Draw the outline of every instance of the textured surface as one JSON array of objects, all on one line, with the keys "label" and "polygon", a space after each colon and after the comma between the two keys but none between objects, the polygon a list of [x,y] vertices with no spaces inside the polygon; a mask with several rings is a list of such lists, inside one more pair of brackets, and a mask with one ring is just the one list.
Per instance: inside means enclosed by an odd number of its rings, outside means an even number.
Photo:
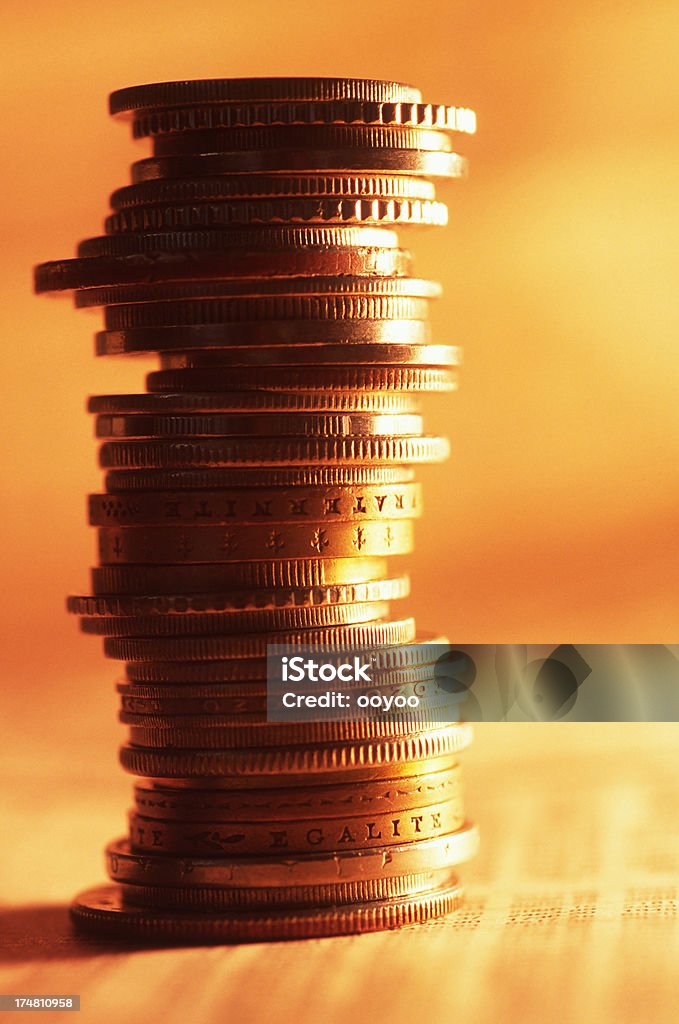
[{"label": "textured surface", "polygon": [[[306,1024],[378,1018],[389,990],[391,1024],[447,1024],[465,1014],[477,1024],[520,1021],[675,1021],[674,994],[679,931],[679,827],[676,814],[677,732],[676,726],[492,725],[477,726],[476,741],[465,759],[468,798],[480,821],[482,853],[465,868],[466,904],[456,916],[400,932],[269,945],[142,951],[73,939],[66,918],[67,901],[88,876],[95,883],[104,873],[98,865],[100,848],[127,794],[126,779],[113,791],[114,772],[108,762],[87,794],[72,785],[75,767],[57,759],[59,747],[47,748],[45,765],[52,763],[50,799],[45,799],[47,780],[21,757],[18,742],[9,743],[7,767],[12,779],[2,798],[10,833],[25,838],[5,859],[0,920],[0,991],[82,993],[81,1021],[102,1024],[143,1020],[180,1024],[191,1018],[209,1024],[230,1020]],[[29,809],[47,801],[39,831]],[[45,849],[54,850],[46,870]]]}]

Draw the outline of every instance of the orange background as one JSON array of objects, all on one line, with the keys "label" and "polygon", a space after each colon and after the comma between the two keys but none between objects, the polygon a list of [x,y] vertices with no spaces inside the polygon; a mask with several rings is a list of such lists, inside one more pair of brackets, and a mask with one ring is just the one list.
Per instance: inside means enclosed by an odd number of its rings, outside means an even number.
[{"label": "orange background", "polygon": [[471,179],[440,189],[451,210],[449,227],[411,236],[418,274],[442,279],[446,293],[433,312],[437,339],[465,345],[466,361],[459,394],[427,400],[428,426],[452,437],[453,459],[425,472],[427,527],[418,529],[412,606],[423,628],[445,629],[461,642],[669,642],[677,640],[679,449],[676,252],[679,81],[676,74],[677,5],[670,3],[632,5],[576,0],[567,4],[430,2],[367,5],[350,0],[326,9],[318,2],[163,3],[12,3],[3,4],[2,119],[2,361],[4,440],[2,551],[5,577],[0,614],[5,665],[5,752],[28,760],[42,749],[46,764],[78,773],[96,746],[114,774],[116,668],[64,613],[64,594],[86,590],[96,545],[85,519],[85,493],[100,486],[91,426],[83,407],[86,394],[142,389],[144,365],[94,359],[92,338],[100,316],[74,312],[69,301],[32,297],[31,266],[38,261],[72,255],[77,240],[100,232],[109,192],[126,181],[128,164],[145,150],[105,113],[107,92],[128,84],[185,77],[338,74],[411,80],[429,100],[472,106],[478,111],[479,136],[463,146],[471,158]]}]

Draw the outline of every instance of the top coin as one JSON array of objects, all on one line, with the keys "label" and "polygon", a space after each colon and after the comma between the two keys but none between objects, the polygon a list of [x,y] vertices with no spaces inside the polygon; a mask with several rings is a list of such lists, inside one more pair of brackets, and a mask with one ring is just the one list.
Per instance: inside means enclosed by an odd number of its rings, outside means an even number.
[{"label": "top coin", "polygon": [[156,83],[130,87],[115,91],[109,97],[109,112],[115,116],[140,111],[179,106],[244,101],[282,101],[291,100],[314,101],[341,100],[419,103],[422,99],[420,91],[411,86],[402,83],[370,79],[291,77],[277,78],[206,79]]}]

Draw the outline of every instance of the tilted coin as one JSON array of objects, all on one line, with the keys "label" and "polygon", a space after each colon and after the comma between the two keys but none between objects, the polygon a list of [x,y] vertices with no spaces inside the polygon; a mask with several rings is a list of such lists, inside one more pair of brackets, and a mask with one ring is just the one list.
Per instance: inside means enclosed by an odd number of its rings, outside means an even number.
[{"label": "tilted coin", "polygon": [[80,627],[83,632],[93,635],[119,637],[152,637],[229,635],[262,631],[327,627],[384,619],[389,613],[389,603],[384,601],[366,603],[327,605],[254,610],[235,609],[227,612],[199,613],[188,615],[150,615],[81,617]]},{"label": "tilted coin", "polygon": [[[318,275],[313,277],[294,277],[252,278],[145,283],[85,289],[74,293],[76,307],[113,306],[118,304],[175,302],[205,299],[283,297],[289,299],[300,298],[342,296],[360,298],[364,297],[413,298],[432,301],[440,296],[441,288],[438,283],[421,279],[402,277],[349,276],[331,277]],[[145,395],[138,395],[138,399],[143,399]]]},{"label": "tilted coin", "polygon": [[411,256],[406,250],[387,247],[381,244],[348,247],[322,245],[274,250],[251,246],[247,249],[205,252],[181,249],[171,252],[152,251],[128,255],[69,259],[46,262],[35,268],[34,285],[37,293],[106,286],[208,280],[223,278],[249,278],[258,275],[268,278],[294,278],[305,275],[334,276],[344,274],[351,276],[370,275],[410,277],[412,268]]},{"label": "tilted coin", "polygon": [[219,526],[129,526],[101,527],[98,531],[99,554],[102,564],[139,563],[149,564],[223,562],[261,559],[266,560],[278,556],[285,558],[378,556],[408,553],[413,547],[413,529],[411,520],[364,521],[356,525],[347,522],[293,523],[274,524],[242,523]]},{"label": "tilted coin", "polygon": [[246,589],[220,593],[131,596],[122,595],[74,596],[67,599],[67,608],[71,613],[89,616],[147,616],[151,615],[183,617],[216,613],[312,607],[339,606],[364,602],[382,602],[402,598],[409,593],[409,576],[400,576],[393,578],[360,583],[299,588],[287,588],[262,590]]},{"label": "tilted coin", "polygon": [[447,206],[440,201],[415,199],[350,199],[286,197],[236,200],[188,205],[152,205],[131,207],[110,215],[105,219],[104,228],[107,234],[150,231],[221,227],[235,225],[278,223],[283,220],[291,223],[356,225],[360,224],[445,225],[448,219]]},{"label": "tilted coin", "polygon": [[[451,358],[457,353],[445,351],[451,346],[430,346],[430,326],[422,321],[348,321],[326,323],[321,329],[316,322],[291,320],[212,324],[185,324],[103,331],[96,334],[96,351],[98,355],[115,355],[127,353],[200,349],[218,349],[224,353],[225,360],[229,358],[228,348],[257,346],[257,351],[249,355],[250,362],[264,349],[276,349],[275,361],[280,364],[288,362],[306,362],[313,366],[318,361],[344,363],[368,361],[361,349],[369,345],[369,360],[387,364],[395,360],[389,354],[389,347],[396,346],[431,349],[431,355],[440,357],[432,359],[423,358],[427,354],[415,351],[407,361],[428,365],[457,365],[459,358]],[[311,346],[304,354],[305,358],[295,354],[296,349]],[[325,349],[330,349],[335,358],[322,358]],[[439,353],[445,353],[445,360],[441,359]]]},{"label": "tilted coin", "polygon": [[[96,526],[121,525],[199,524],[239,522],[353,521],[411,518],[419,516],[422,511],[421,484],[409,483],[373,485],[348,485],[295,487],[227,488],[214,490],[136,491],[133,495],[109,493],[88,495],[89,523]],[[118,417],[111,417],[110,433],[119,434]],[[128,417],[120,417],[126,429]],[[140,417],[143,427],[135,426],[135,430],[143,429],[144,418]]]},{"label": "tilted coin", "polygon": [[109,98],[109,108],[112,115],[128,115],[132,112],[152,110],[175,106],[190,107],[229,102],[317,101],[343,100],[377,102],[391,102],[420,103],[422,98],[419,90],[410,85],[390,81],[356,78],[306,77],[213,79],[156,83],[127,87],[113,92]]},{"label": "tilted coin", "polygon": [[213,253],[224,251],[241,252],[250,249],[263,251],[314,248],[351,247],[355,249],[363,247],[396,248],[398,243],[396,232],[381,227],[365,226],[348,227],[295,226],[280,225],[203,230],[144,232],[99,236],[82,240],[76,249],[79,258],[119,257],[157,253],[173,253],[177,251],[198,253],[206,251]]},{"label": "tilted coin", "polygon": [[228,857],[179,857],[148,851],[137,853],[131,852],[128,840],[120,840],[107,846],[108,873],[113,881],[152,885],[222,885],[226,887],[263,885],[326,884],[372,878],[387,877],[428,870],[451,869],[474,854],[477,846],[477,833],[473,827],[468,826],[448,834],[400,845],[359,849],[349,848],[333,853],[314,852],[279,859],[271,856],[246,858]]},{"label": "tilted coin", "polygon": [[384,901],[316,909],[288,909],[277,912],[270,910],[210,914],[202,911],[176,911],[136,907],[124,901],[119,886],[108,886],[86,891],[75,898],[70,911],[71,917],[81,930],[99,936],[105,935],[116,938],[153,940],[172,944],[300,939],[398,928],[408,924],[424,922],[450,913],[460,905],[461,889],[457,884],[436,888],[430,893],[399,897]]}]

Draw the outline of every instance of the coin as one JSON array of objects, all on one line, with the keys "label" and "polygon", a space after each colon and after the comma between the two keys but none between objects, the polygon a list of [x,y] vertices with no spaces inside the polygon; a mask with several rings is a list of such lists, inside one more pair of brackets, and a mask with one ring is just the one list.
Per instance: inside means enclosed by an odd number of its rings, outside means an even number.
[{"label": "coin", "polygon": [[460,799],[461,792],[459,763],[454,763],[438,773],[429,772],[361,782],[347,781],[341,784],[321,785],[306,785],[281,789],[180,789],[152,781],[138,783],[134,790],[136,808],[143,816],[164,820],[197,821],[210,820],[227,822],[245,820],[254,816],[261,822],[293,821],[313,815],[318,818],[332,817],[344,814],[362,814],[370,812],[385,814],[400,810],[415,803],[433,803]]},{"label": "coin", "polygon": [[94,635],[118,637],[144,637],[228,635],[273,630],[314,628],[372,621],[385,618],[389,613],[389,603],[384,601],[376,602],[249,610],[234,609],[227,612],[198,613],[190,615],[150,615],[81,617],[80,627],[83,632]]},{"label": "coin", "polygon": [[[387,365],[404,355],[408,362],[424,365],[455,365],[460,361],[453,346],[430,346],[430,326],[421,321],[356,321],[324,323],[322,332],[314,321],[269,321],[227,324],[186,324],[98,332],[96,339],[96,355],[111,355],[154,351],[167,352],[197,349],[219,349],[223,359],[237,365],[236,350],[242,346],[246,350],[238,354],[241,362],[254,359],[271,348],[268,361],[261,355],[262,360],[280,364],[303,362],[313,365],[319,362],[351,363],[356,362],[379,362]],[[248,353],[248,346],[257,346],[256,350]],[[318,339],[322,333],[324,341]]]},{"label": "coin", "polygon": [[330,463],[422,463],[444,461],[449,453],[449,445],[446,439],[433,437],[368,437],[358,436],[334,438],[247,438],[176,442],[113,441],[102,443],[99,452],[99,463],[102,468],[166,468],[216,467],[234,465],[286,465],[290,466],[316,464],[324,466]]},{"label": "coin", "polygon": [[363,646],[396,645],[412,642],[416,636],[414,620],[407,618],[399,620],[329,627],[308,628],[303,631],[268,632],[262,636],[224,637],[217,636],[201,637],[178,637],[133,639],[109,637],[104,640],[104,650],[107,656],[125,661],[186,660],[219,660],[225,658],[242,658],[265,657],[267,644],[292,645],[354,645]]},{"label": "coin", "polygon": [[458,885],[437,888],[427,895],[404,896],[385,901],[310,910],[301,909],[230,914],[150,909],[125,904],[118,886],[108,886],[84,892],[73,902],[70,913],[77,926],[85,932],[119,938],[153,940],[163,943],[228,942],[297,939],[390,929],[421,922],[450,913],[459,906],[461,891]]},{"label": "coin", "polygon": [[307,199],[291,198],[248,200],[192,205],[154,205],[130,207],[106,218],[104,228],[107,234],[129,232],[188,229],[250,224],[271,224],[279,222],[356,225],[361,224],[396,224],[443,225],[447,223],[447,208],[444,203],[432,200],[390,199]]},{"label": "coin", "polygon": [[[381,719],[351,718],[313,722],[263,722],[255,723],[232,720],[232,724],[225,724],[223,719],[210,715],[197,716],[197,722],[183,726],[180,717],[133,716],[121,711],[118,719],[128,726],[128,738],[131,746],[148,750],[161,750],[165,753],[199,750],[208,751],[226,750],[235,751],[259,749],[267,750],[282,744],[295,745],[378,740],[410,735],[421,729],[433,727],[451,722],[450,707],[440,704],[432,709],[405,710]],[[140,718],[156,718],[160,724],[138,725]],[[195,716],[180,716],[189,720]]]},{"label": "coin", "polygon": [[436,128],[451,131],[473,134],[476,126],[475,114],[467,108],[427,103],[384,102],[348,100],[331,100],[314,102],[282,101],[265,103],[258,101],[185,107],[169,107],[161,110],[137,113],[133,123],[133,133],[135,138],[203,129],[211,129],[267,125],[354,124]]},{"label": "coin", "polygon": [[[172,752],[125,745],[120,750],[120,762],[124,769],[136,775],[156,778],[179,779],[226,777],[242,780],[249,777],[261,780],[261,775],[297,776],[315,772],[331,776],[334,772],[365,771],[370,778],[375,771],[392,772],[397,764],[406,764],[415,772],[414,762],[426,760],[431,771],[437,771],[437,758],[449,758],[469,745],[471,734],[468,724],[455,724],[419,731],[410,735],[379,740],[348,742],[336,745],[328,744],[314,748],[284,747],[266,749],[216,750],[185,750]],[[439,767],[450,766],[444,762]]]},{"label": "coin", "polygon": [[223,911],[238,908],[313,907],[336,906],[389,899],[397,896],[410,895],[431,891],[447,881],[456,880],[449,869],[382,878],[370,879],[322,885],[264,886],[231,889],[189,886],[159,886],[120,884],[120,890],[125,902],[132,905],[181,910]]},{"label": "coin", "polygon": [[[197,128],[190,131],[161,133],[151,137],[154,156],[165,157],[236,153],[243,156],[255,151],[260,156],[267,151],[296,151],[298,161],[303,161],[308,154],[326,150],[344,150],[344,161],[334,166],[333,170],[342,168],[354,150],[373,151],[378,160],[382,150],[411,151],[421,154],[452,152],[452,137],[446,130],[398,125],[328,124],[272,124],[240,127]],[[367,162],[361,169],[373,166]],[[297,161],[293,166],[304,166]],[[257,165],[256,170],[265,169]]]},{"label": "coin", "polygon": [[264,248],[235,249],[209,253],[181,250],[170,253],[154,251],[126,255],[69,259],[46,262],[35,268],[34,285],[37,293],[118,285],[164,283],[175,281],[228,278],[251,278],[254,274],[269,278],[294,278],[304,275],[334,276],[344,274],[350,275],[410,276],[412,263],[410,255],[405,249],[386,248],[381,243],[373,246],[366,244],[349,248],[326,245],[271,251]]},{"label": "coin", "polygon": [[468,826],[448,834],[385,848],[345,849],[338,852],[314,852],[289,857],[284,860],[272,857],[188,857],[180,858],[162,853],[133,853],[127,839],[116,841],[107,847],[108,874],[113,881],[135,884],[160,885],[219,885],[228,888],[237,886],[316,885],[389,877],[428,870],[451,869],[474,854],[477,846],[477,833],[473,827]]},{"label": "coin", "polygon": [[223,526],[131,526],[101,527],[98,531],[98,547],[101,564],[139,563],[151,564],[212,563],[261,559],[265,561],[277,556],[289,559],[321,556],[330,558],[395,555],[408,553],[413,547],[413,529],[411,520],[364,521],[358,524],[338,522],[262,524],[256,523],[240,523]]},{"label": "coin", "polygon": [[373,79],[316,77],[288,78],[265,78],[215,79],[168,82],[129,87],[113,92],[109,99],[109,108],[112,115],[125,115],[131,112],[176,106],[188,107],[219,103],[246,101],[269,102],[294,100],[307,101],[350,100],[355,101],[420,103],[422,98],[420,91],[410,85]]},{"label": "coin", "polygon": [[[111,525],[184,524],[248,522],[345,521],[352,521],[412,518],[419,516],[422,510],[421,486],[416,482],[395,484],[322,485],[303,487],[273,487],[216,489],[212,490],[136,491],[133,496],[109,493],[89,495],[88,500],[90,524],[100,526]],[[116,417],[108,430],[119,436],[120,432]],[[123,429],[127,429],[128,417],[123,417]],[[142,425],[134,430],[144,429],[144,418],[140,417]]]},{"label": "coin", "polygon": [[157,615],[181,617],[229,611],[263,610],[310,607],[319,607],[392,600],[406,596],[409,590],[409,576],[401,576],[393,578],[360,583],[317,587],[258,590],[237,590],[207,594],[127,596],[123,595],[73,596],[67,600],[67,609],[74,614],[90,616],[142,616]]},{"label": "coin", "polygon": [[315,248],[370,248],[391,249],[397,247],[397,234],[382,227],[362,226],[348,227],[282,226],[257,226],[226,229],[127,233],[123,235],[106,235],[86,239],[79,243],[77,251],[78,258],[107,258],[179,251],[199,253],[203,251],[217,252],[230,250],[234,252],[251,249],[264,251]]},{"label": "coin", "polygon": [[387,812],[322,819],[313,817],[289,822],[284,819],[276,822],[241,821],[234,823],[214,822],[207,820],[199,822],[168,822],[131,812],[129,816],[130,849],[136,852],[145,851],[191,856],[231,856],[279,854],[289,855],[344,850],[350,843],[352,849],[363,849],[377,846],[386,847],[407,842],[416,842],[452,832],[464,824],[464,815],[460,801],[450,800],[442,803]]},{"label": "coin", "polygon": [[276,560],[257,562],[237,562],[206,565],[142,566],[97,566],[91,570],[92,586],[95,594],[153,594],[214,592],[233,587],[252,587],[261,588],[325,586],[361,583],[383,579],[387,577],[387,564],[384,558]]},{"label": "coin", "polygon": [[366,365],[362,366],[276,367],[275,373],[263,380],[262,371],[252,367],[217,368],[174,371],[170,370],[151,372],[146,377],[148,390],[153,392],[214,391],[227,390],[236,387],[270,390],[283,390],[296,389],[316,391],[333,390],[361,391],[365,390],[395,390],[409,392],[432,391],[442,392],[455,390],[457,378],[454,370],[438,367]]},{"label": "coin", "polygon": [[227,199],[299,197],[328,198],[369,198],[425,200],[434,200],[436,193],[433,183],[424,178],[402,174],[395,175],[336,173],[325,174],[233,174],[226,176],[204,176],[173,179],[158,179],[125,186],[114,191],[110,197],[110,205],[115,211],[141,205],[169,203],[200,203]]},{"label": "coin", "polygon": [[87,405],[88,411],[95,414],[164,415],[197,415],[209,413],[260,412],[304,412],[309,414],[336,413],[394,415],[413,414],[419,412],[418,397],[384,392],[347,393],[341,392],[301,392],[251,391],[247,392],[196,393],[121,395],[106,395],[90,396]]},{"label": "coin", "polygon": [[[437,299],[441,293],[441,287],[435,282],[412,278],[386,277],[330,277],[318,275],[310,278],[298,277],[252,278],[166,282],[157,282],[84,289],[75,293],[75,303],[77,307],[112,306],[123,304],[208,299],[267,297],[301,298],[342,296],[353,297],[410,297],[425,300]],[[397,403],[401,396],[395,394],[390,397]],[[146,396],[138,394],[137,399],[141,400]]]},{"label": "coin", "polygon": [[191,299],[124,303],[118,303],[105,310],[105,320],[108,330],[119,330],[148,326],[172,326],[197,323],[216,324],[256,321],[301,320],[323,321],[386,320],[426,320],[428,313],[429,300],[416,296],[355,293],[344,295],[237,295]]},{"label": "coin", "polygon": [[310,148],[303,152],[297,148],[283,149],[258,149],[191,155],[152,157],[137,161],[132,166],[132,180],[135,184],[155,179],[178,178],[223,174],[316,171],[364,173],[368,170],[380,175],[387,173],[423,174],[430,177],[461,178],[467,174],[468,166],[465,158],[454,152],[388,148],[340,148]]}]

